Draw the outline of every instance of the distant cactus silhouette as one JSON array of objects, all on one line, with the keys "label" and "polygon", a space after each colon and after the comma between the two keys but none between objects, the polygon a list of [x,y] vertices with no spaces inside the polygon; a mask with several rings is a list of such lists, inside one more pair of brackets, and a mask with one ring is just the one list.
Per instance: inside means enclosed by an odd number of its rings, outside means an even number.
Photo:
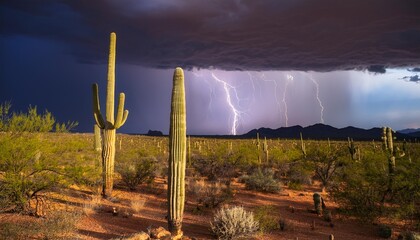
[{"label": "distant cactus silhouette", "polygon": [[305,159],[306,157],[307,156],[305,143],[304,144],[302,133],[300,133],[301,145],[301,150],[303,154],[303,155]]},{"label": "distant cactus silhouette", "polygon": [[115,76],[116,39],[116,33],[110,33],[110,47],[108,69],[107,89],[106,108],[106,119],[104,119],[100,110],[98,87],[96,83],[92,85],[93,97],[93,111],[96,123],[103,131],[102,150],[103,186],[102,193],[103,197],[107,197],[111,196],[113,188],[113,179],[115,155],[115,141],[116,129],[120,128],[125,122],[128,116],[128,110],[124,110],[125,94],[120,92],[116,119],[114,119],[114,108]]},{"label": "distant cactus silhouette", "polygon": [[384,202],[387,195],[392,192],[395,176],[395,171],[396,165],[395,161],[397,157],[401,157],[405,156],[405,152],[400,150],[398,147],[394,147],[393,139],[394,140],[393,134],[393,130],[389,127],[384,127],[383,130],[382,134],[383,146],[384,151],[388,154],[388,171],[389,177],[388,184],[388,188],[383,197],[381,202],[383,203]]}]

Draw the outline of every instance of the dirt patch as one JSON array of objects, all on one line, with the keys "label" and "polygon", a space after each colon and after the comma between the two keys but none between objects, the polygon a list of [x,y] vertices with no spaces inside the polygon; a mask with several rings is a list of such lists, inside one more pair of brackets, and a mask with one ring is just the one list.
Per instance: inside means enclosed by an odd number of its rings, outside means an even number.
[{"label": "dirt patch", "polygon": [[[65,209],[69,211],[78,211],[84,213],[77,224],[78,238],[83,239],[107,239],[125,236],[160,226],[167,227],[166,215],[167,211],[166,198],[166,184],[164,179],[157,179],[152,187],[144,185],[139,187],[137,191],[132,192],[127,190],[122,186],[116,185],[113,198],[107,199],[102,199],[87,190],[74,187],[68,190],[50,193],[49,203],[53,205],[49,210],[60,209]],[[232,200],[225,204],[232,205],[239,205],[251,211],[259,206],[269,205],[274,206],[276,213],[286,224],[286,231],[275,230],[270,233],[260,234],[255,239],[273,240],[278,239],[293,239],[306,240],[327,239],[330,234],[334,235],[335,239],[380,239],[377,234],[377,226],[369,224],[363,224],[354,220],[338,215],[335,210],[336,205],[328,200],[328,196],[324,195],[328,207],[331,211],[333,219],[332,223],[324,221],[322,217],[310,211],[314,208],[312,197],[313,192],[321,189],[316,186],[307,187],[304,191],[289,190],[285,187],[281,193],[273,194],[267,194],[246,190],[242,184],[235,181],[232,185],[235,194]],[[196,210],[197,203],[193,196],[187,196],[183,224],[184,235],[198,239],[214,239],[209,224],[216,209],[203,209],[198,212]],[[14,214],[0,214],[0,224],[6,223],[38,221],[36,218]],[[134,210],[133,203],[137,199],[144,201],[141,206]]]}]

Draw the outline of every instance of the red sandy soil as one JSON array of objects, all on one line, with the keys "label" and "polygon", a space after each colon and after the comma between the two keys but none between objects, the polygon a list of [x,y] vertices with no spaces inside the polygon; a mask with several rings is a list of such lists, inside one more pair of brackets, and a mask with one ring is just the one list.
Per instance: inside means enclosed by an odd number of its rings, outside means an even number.
[{"label": "red sandy soil", "polygon": [[[311,186],[302,191],[287,190],[286,186],[280,194],[261,193],[245,190],[244,185],[236,182],[232,185],[236,193],[229,205],[240,205],[247,209],[252,210],[259,206],[270,205],[275,206],[278,215],[287,221],[289,227],[285,231],[275,230],[271,233],[259,234],[254,239],[274,240],[281,239],[292,239],[307,240],[328,239],[329,235],[333,234],[335,238],[340,240],[345,239],[355,240],[364,239],[379,239],[377,232],[378,227],[371,224],[363,224],[355,220],[340,216],[334,211],[335,205],[328,200],[328,196],[324,195],[328,207],[332,210],[333,222],[333,227],[319,216],[307,210],[313,208],[312,194],[321,188]],[[166,185],[163,179],[157,179],[153,187],[141,186],[136,192],[131,192],[117,185],[113,194],[118,201],[117,202],[104,199],[100,200],[100,208],[89,214],[85,214],[77,225],[78,231],[78,239],[109,239],[124,236],[143,231],[147,232],[147,229],[162,226],[167,228],[166,213]],[[198,214],[193,211],[197,204],[187,194],[183,223],[183,230],[185,235],[191,238],[202,239],[215,239],[210,230],[210,223],[215,209],[206,209]],[[50,203],[76,211],[82,211],[84,205],[90,202],[93,195],[90,191],[75,188],[51,194]],[[113,206],[120,212],[131,209],[130,204],[131,200],[139,196],[146,199],[145,205],[140,211],[127,218],[120,214],[115,217],[112,213]],[[7,221],[29,221],[31,217],[14,214],[0,214],[0,223]],[[310,229],[314,220],[316,229]],[[294,212],[290,211],[294,207]]]}]

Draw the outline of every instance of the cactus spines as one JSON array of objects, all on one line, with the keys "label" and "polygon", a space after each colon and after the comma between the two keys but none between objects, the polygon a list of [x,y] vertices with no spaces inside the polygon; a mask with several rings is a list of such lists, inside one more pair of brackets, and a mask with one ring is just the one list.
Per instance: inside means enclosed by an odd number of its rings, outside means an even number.
[{"label": "cactus spines", "polygon": [[173,239],[178,239],[182,237],[182,230],[181,232],[183,214],[185,197],[185,176],[186,154],[186,114],[185,99],[184,76],[182,68],[176,68],[174,72],[173,81],[172,99],[171,106],[170,125],[169,144],[170,150],[169,157],[168,180],[168,227]]},{"label": "cactus spines", "polygon": [[115,161],[115,138],[116,130],[124,124],[128,116],[128,110],[124,110],[125,94],[120,92],[116,119],[114,119],[114,106],[115,98],[114,100],[115,84],[115,67],[116,45],[116,33],[110,33],[110,44],[108,68],[107,85],[106,110],[106,118],[104,119],[100,109],[100,103],[99,99],[98,86],[95,82],[92,87],[93,97],[93,112],[96,123],[103,131],[102,151],[103,185],[102,193],[103,197],[111,196],[113,187],[114,159]]}]

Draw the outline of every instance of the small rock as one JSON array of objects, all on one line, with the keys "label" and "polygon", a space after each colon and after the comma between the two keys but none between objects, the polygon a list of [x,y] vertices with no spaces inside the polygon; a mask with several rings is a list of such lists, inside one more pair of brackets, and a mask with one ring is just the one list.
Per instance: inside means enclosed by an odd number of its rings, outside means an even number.
[{"label": "small rock", "polygon": [[164,228],[163,227],[159,227],[157,228],[151,229],[150,234],[150,238],[159,239],[163,239],[169,237],[170,240],[171,234],[171,233]]},{"label": "small rock", "polygon": [[112,212],[113,215],[116,216],[118,215],[118,211],[117,208],[113,207]]},{"label": "small rock", "polygon": [[142,232],[134,234],[129,237],[124,239],[125,240],[149,240],[150,238],[148,234],[144,232]]}]

